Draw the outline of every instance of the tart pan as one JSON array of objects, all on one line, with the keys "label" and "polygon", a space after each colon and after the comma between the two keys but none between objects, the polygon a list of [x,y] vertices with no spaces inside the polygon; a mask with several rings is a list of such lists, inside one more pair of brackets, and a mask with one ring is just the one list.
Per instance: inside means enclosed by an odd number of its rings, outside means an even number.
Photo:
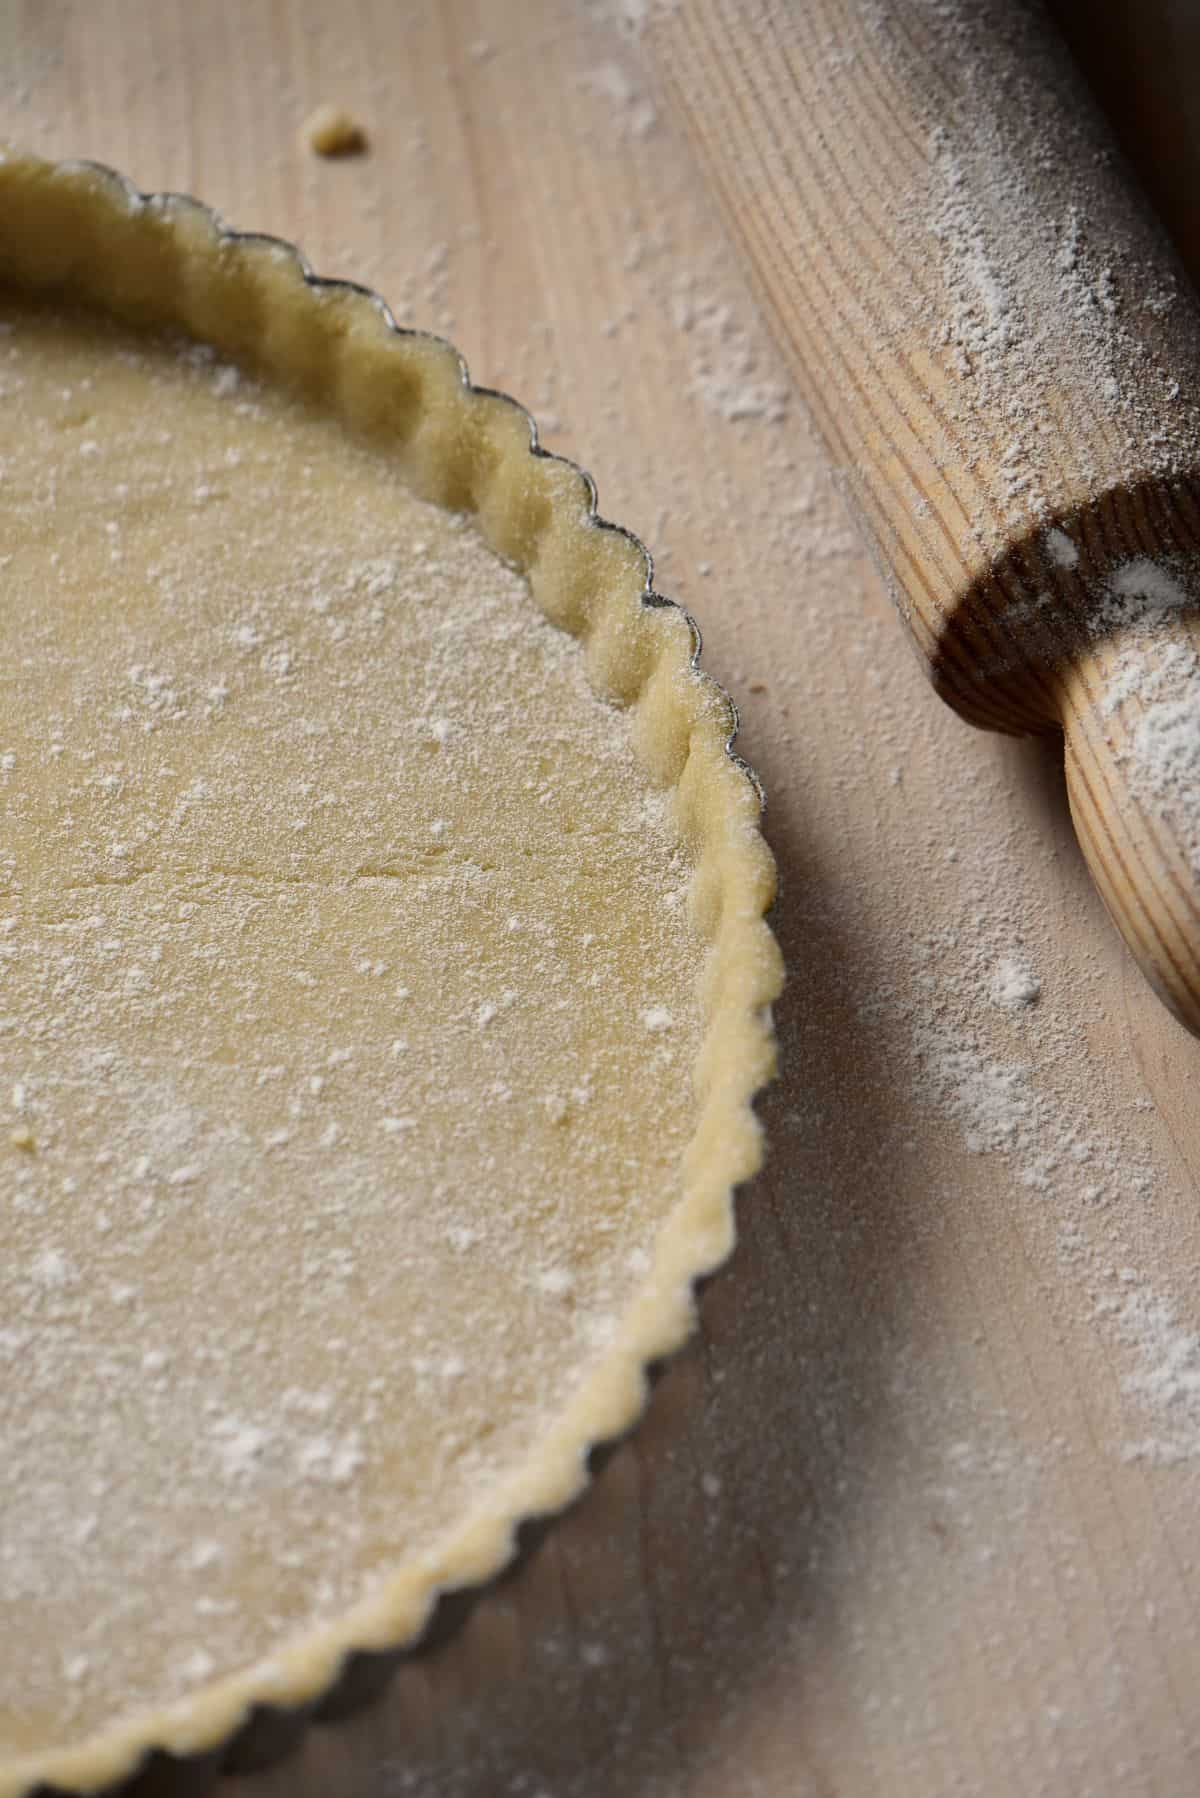
[{"label": "tart pan", "polygon": [[690,909],[706,951],[698,975],[705,1029],[694,1077],[698,1122],[682,1166],[681,1195],[659,1231],[651,1270],[627,1307],[616,1335],[525,1462],[466,1517],[446,1549],[393,1572],[347,1615],[295,1637],[264,1660],[156,1711],[124,1718],[92,1738],[0,1763],[0,1798],[94,1793],[183,1798],[205,1791],[220,1774],[263,1766],[293,1747],[311,1720],[339,1718],[377,1695],[402,1659],[442,1645],[484,1591],[523,1562],[643,1410],[653,1373],[692,1331],[695,1285],[725,1262],[734,1244],[733,1191],[759,1167],[763,1149],[752,1101],[774,1068],[771,1007],[783,980],[780,953],[765,918],[774,894],[774,863],[760,831],[761,788],[734,748],[735,706],[698,665],[701,637],[689,616],[654,591],[651,557],[635,536],[598,516],[593,481],[575,465],[541,449],[532,417],[509,397],[473,385],[461,357],[440,338],[397,326],[383,300],[360,285],[316,277],[295,248],[270,236],[236,233],[189,196],[141,193],[116,173],[89,162],[55,164],[0,150],[0,287],[86,303],[132,325],[182,332],[317,402],[390,457],[417,496],[473,517],[489,547],[527,577],[534,602],[550,620],[582,641],[594,688],[632,713],[634,750],[649,782],[671,793],[675,826],[693,864]]}]

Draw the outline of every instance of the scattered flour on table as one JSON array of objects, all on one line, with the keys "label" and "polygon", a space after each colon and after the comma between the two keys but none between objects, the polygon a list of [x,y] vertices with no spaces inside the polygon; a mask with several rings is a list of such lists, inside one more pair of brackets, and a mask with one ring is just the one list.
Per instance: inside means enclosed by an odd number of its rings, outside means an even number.
[{"label": "scattered flour on table", "polygon": [[643,141],[650,135],[657,122],[657,109],[654,102],[621,64],[613,59],[598,63],[579,78],[581,87],[599,97],[606,106],[613,143],[626,140]]},{"label": "scattered flour on table", "polygon": [[[1012,925],[1012,896],[989,911],[980,903],[968,932],[949,931],[913,944],[919,998],[902,1000],[886,991],[863,1005],[867,1018],[888,1012],[905,1017],[925,1097],[959,1130],[968,1153],[1002,1157],[1017,1185],[1050,1208],[1063,1274],[1104,1337],[1133,1364],[1120,1386],[1146,1432],[1117,1446],[1119,1457],[1169,1465],[1200,1460],[1200,1333],[1185,1317],[1186,1288],[1173,1295],[1137,1268],[1131,1247],[1162,1174],[1152,1158],[1112,1119],[1101,1119],[1088,1093],[1089,1067],[1079,1033],[1041,999],[1041,984],[1025,954],[997,954],[994,945]],[[986,1020],[997,1012],[1009,1014],[1016,1034],[1007,1045]],[[1036,906],[1018,904],[1028,930],[1039,929]],[[997,875],[1004,857],[996,851],[991,858]],[[1054,954],[1049,940],[1041,953]]]},{"label": "scattered flour on table", "polygon": [[678,12],[685,0],[578,0],[584,15],[598,27],[614,30],[627,41],[638,42],[648,28]]},{"label": "scattered flour on table", "polygon": [[1097,1315],[1111,1324],[1136,1358],[1138,1370],[1123,1379],[1124,1392],[1156,1423],[1158,1433],[1125,1443],[1124,1458],[1168,1466],[1200,1458],[1200,1330],[1183,1321],[1175,1302],[1144,1287],[1135,1271],[1121,1268],[1116,1275],[1117,1292],[1098,1303]]},{"label": "scattered flour on table", "polygon": [[1019,1009],[1034,1004],[1041,995],[1041,981],[1029,963],[1021,957],[1009,954],[998,959],[989,987],[989,996],[993,1004],[1006,1009]]},{"label": "scattered flour on table", "polygon": [[689,356],[692,389],[707,410],[725,421],[760,420],[772,424],[784,423],[790,413],[791,389],[774,373],[773,362],[766,360],[760,335],[747,327],[728,300],[698,285],[694,277],[684,272],[676,277],[671,296],[671,315],[677,329],[689,335],[692,346]]}]

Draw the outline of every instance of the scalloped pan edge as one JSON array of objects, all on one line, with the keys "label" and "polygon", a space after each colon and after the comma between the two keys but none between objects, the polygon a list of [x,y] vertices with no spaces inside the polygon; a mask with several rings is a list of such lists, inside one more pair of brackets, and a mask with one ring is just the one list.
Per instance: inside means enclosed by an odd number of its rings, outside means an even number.
[{"label": "scalloped pan edge", "polygon": [[271,237],[234,232],[189,196],[141,193],[122,177],[92,162],[52,163],[0,148],[0,285],[86,302],[138,327],[179,329],[321,406],[394,459],[418,496],[473,515],[488,545],[527,577],[534,600],[549,619],[581,640],[596,690],[631,711],[636,752],[651,782],[671,791],[676,828],[693,858],[692,914],[706,948],[698,975],[706,1029],[696,1067],[697,1126],[683,1162],[681,1196],[660,1230],[651,1271],[629,1304],[616,1335],[532,1453],[437,1553],[394,1570],[369,1597],[339,1618],[290,1639],[268,1657],[165,1708],[131,1716],[81,1743],[0,1762],[0,1798],[56,1798],[82,1793],[124,1798],[198,1798],[221,1774],[265,1765],[292,1749],[311,1721],[345,1716],[379,1694],[402,1659],[441,1646],[483,1592],[524,1562],[644,1410],[652,1377],[693,1330],[695,1287],[727,1259],[735,1243],[733,1192],[760,1167],[764,1147],[752,1103],[776,1064],[771,1008],[783,982],[782,958],[766,918],[775,893],[775,866],[760,829],[762,789],[735,750],[736,708],[699,665],[700,635],[689,615],[654,591],[651,557],[636,536],[600,518],[590,476],[541,448],[531,416],[509,397],[473,385],[460,355],[440,338],[397,326],[385,303],[365,287],[315,276],[295,247]]}]

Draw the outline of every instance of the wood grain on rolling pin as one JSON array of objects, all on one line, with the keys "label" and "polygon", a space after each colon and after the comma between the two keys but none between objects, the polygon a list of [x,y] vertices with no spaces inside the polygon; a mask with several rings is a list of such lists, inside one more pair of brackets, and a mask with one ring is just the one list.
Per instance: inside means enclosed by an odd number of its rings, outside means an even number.
[{"label": "wood grain on rolling pin", "polygon": [[804,7],[701,0],[660,17],[653,37],[665,91],[688,127],[733,232],[936,688],[970,723],[1015,733],[1064,727],[1072,812],[1096,882],[1138,962],[1179,1018],[1200,1033],[1200,635],[1200,312],[1174,256],[1046,15],[1032,0],[968,0],[934,9],[911,0],[811,0]]}]

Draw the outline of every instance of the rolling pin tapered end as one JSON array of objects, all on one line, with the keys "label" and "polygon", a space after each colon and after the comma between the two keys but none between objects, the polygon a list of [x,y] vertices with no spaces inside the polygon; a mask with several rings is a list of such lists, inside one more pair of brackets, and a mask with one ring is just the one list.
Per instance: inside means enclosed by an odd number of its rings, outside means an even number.
[{"label": "rolling pin tapered end", "polygon": [[1107,908],[1144,975],[1181,1025],[1200,1037],[1200,611],[1169,611],[1144,616],[1072,660],[1061,683],[1066,779],[1072,816],[1082,851]]},{"label": "rolling pin tapered end", "polygon": [[1154,482],[1115,490],[1058,524],[1041,525],[975,582],[934,634],[928,664],[936,690],[962,717],[978,726],[1016,735],[1062,728],[1069,803],[1082,853],[1105,904],[1139,967],[1175,1017],[1200,1038],[1200,554],[1162,521],[1187,517],[1180,491]]}]

